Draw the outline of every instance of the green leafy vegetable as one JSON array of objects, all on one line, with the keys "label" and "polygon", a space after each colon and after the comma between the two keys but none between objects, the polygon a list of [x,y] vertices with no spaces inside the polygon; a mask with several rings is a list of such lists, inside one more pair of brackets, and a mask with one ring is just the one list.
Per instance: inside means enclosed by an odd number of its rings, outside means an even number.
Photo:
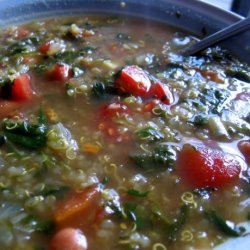
[{"label": "green leafy vegetable", "polygon": [[159,140],[164,138],[164,136],[158,129],[156,125],[152,124],[148,124],[148,125],[136,131],[136,133],[137,137],[141,140],[152,141]]},{"label": "green leafy vegetable", "polygon": [[46,144],[47,140],[46,136],[48,128],[46,124],[44,124],[45,120],[44,115],[40,112],[38,118],[38,122],[32,122],[25,120],[20,120],[16,121],[12,119],[4,119],[3,124],[4,134],[9,141],[22,146],[29,149],[38,149],[44,147]]},{"label": "green leafy vegetable", "polygon": [[230,96],[230,92],[228,90],[224,89],[209,88],[205,88],[200,96],[200,99],[202,103],[210,109],[212,114],[220,114],[221,112],[225,107],[228,101]]},{"label": "green leafy vegetable", "polygon": [[117,89],[113,86],[113,82],[109,79],[101,79],[100,78],[101,82],[98,82],[93,85],[91,90],[92,96],[98,99],[106,99],[110,97],[110,95],[117,95]]},{"label": "green leafy vegetable", "polygon": [[172,222],[169,217],[168,217],[164,211],[162,211],[158,205],[154,203],[152,203],[151,206],[151,210],[153,214],[156,218],[156,219],[160,221],[165,225],[169,226],[173,223]]},{"label": "green leafy vegetable", "polygon": [[64,197],[65,194],[70,191],[70,187],[66,186],[61,186],[57,187],[57,186],[46,185],[44,189],[37,193],[35,194],[37,195],[41,195],[46,197],[52,195],[58,198],[60,198]]},{"label": "green leafy vegetable", "polygon": [[207,125],[208,121],[208,117],[209,118],[207,115],[203,114],[197,114],[197,116],[196,114],[190,122],[194,124],[195,126],[200,127],[206,125]]},{"label": "green leafy vegetable", "polygon": [[95,83],[92,88],[92,95],[97,98],[103,98],[106,94],[106,87],[103,83],[99,82],[97,83]]},{"label": "green leafy vegetable", "polygon": [[166,169],[169,168],[173,168],[174,165],[176,160],[177,152],[178,148],[174,146],[170,145],[158,145],[152,152],[129,156],[135,162],[136,166],[146,171],[150,172],[160,168]]},{"label": "green leafy vegetable", "polygon": [[128,202],[124,204],[124,211],[130,220],[134,221],[136,225],[138,230],[149,227],[151,224],[149,211],[143,206],[136,203],[130,202]]},{"label": "green leafy vegetable", "polygon": [[141,198],[146,197],[147,197],[147,196],[149,192],[150,191],[145,192],[141,192],[135,189],[130,189],[126,191],[128,192],[127,193],[130,195],[138,197],[143,197]]},{"label": "green leafy vegetable", "polygon": [[209,211],[205,211],[205,215],[208,220],[213,224],[214,224],[217,229],[229,236],[233,236],[236,237],[241,235],[245,232],[245,228],[241,227],[237,227],[233,222],[227,221],[225,220],[213,210],[207,210]]},{"label": "green leafy vegetable", "polygon": [[188,213],[188,206],[184,205],[180,208],[179,214],[174,221],[168,229],[169,239],[173,241],[175,241],[177,238],[179,232],[181,228],[182,228],[186,221]]},{"label": "green leafy vegetable", "polygon": [[37,232],[43,233],[46,234],[51,234],[54,230],[55,226],[53,222],[54,221],[48,220],[41,220],[34,216],[30,215],[28,215],[28,216],[24,218],[21,222],[21,223],[23,227],[27,227]]},{"label": "green leafy vegetable", "polygon": [[10,45],[8,49],[7,50],[9,55],[12,55],[21,54],[33,52],[35,50],[35,46],[38,45],[39,41],[39,38],[37,37],[30,37],[22,40],[14,43],[15,44]]},{"label": "green leafy vegetable", "polygon": [[245,69],[240,67],[236,67],[228,69],[225,72],[227,76],[230,76],[242,81],[244,81],[250,83],[250,73],[249,69]]}]

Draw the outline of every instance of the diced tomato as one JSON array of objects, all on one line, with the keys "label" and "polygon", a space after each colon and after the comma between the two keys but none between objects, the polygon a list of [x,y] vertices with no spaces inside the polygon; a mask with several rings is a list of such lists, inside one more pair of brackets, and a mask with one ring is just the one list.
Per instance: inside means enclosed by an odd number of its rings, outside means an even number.
[{"label": "diced tomato", "polygon": [[130,112],[127,106],[123,104],[119,103],[112,103],[101,108],[100,113],[100,121],[98,125],[98,129],[104,133],[107,137],[118,142],[123,141],[127,141],[129,140],[129,136],[128,132],[120,132],[118,128],[118,126],[113,120],[115,117],[121,114],[127,114]]},{"label": "diced tomato", "polygon": [[238,147],[241,152],[245,158],[248,163],[250,163],[250,143],[249,139],[248,141],[246,140],[242,140],[244,141],[239,142]]},{"label": "diced tomato", "polygon": [[73,77],[73,72],[70,66],[66,64],[55,64],[52,69],[48,71],[48,75],[49,79],[56,81],[63,82],[67,81],[68,80],[72,77]]},{"label": "diced tomato", "polygon": [[167,105],[171,104],[173,101],[173,96],[168,87],[162,83],[158,82],[151,86],[150,93],[152,96],[158,99],[163,103]]},{"label": "diced tomato", "polygon": [[9,114],[10,116],[12,112],[19,108],[22,104],[22,103],[15,101],[4,100],[0,100],[0,118],[7,117]]},{"label": "diced tomato", "polygon": [[11,95],[12,100],[19,101],[26,101],[31,99],[34,94],[34,92],[31,87],[30,82],[30,78],[29,74],[25,73],[17,77],[14,81],[12,86]]},{"label": "diced tomato", "polygon": [[145,112],[152,112],[152,111],[156,106],[159,102],[159,100],[154,100],[152,101],[151,101],[147,103],[145,103],[145,105],[143,107],[142,111]]},{"label": "diced tomato", "polygon": [[98,211],[99,214],[100,205],[99,203],[100,199],[100,192],[98,186],[91,186],[81,191],[75,192],[70,193],[66,198],[62,200],[57,204],[56,209],[54,215],[54,219],[58,228],[73,227],[77,227],[83,229],[87,226],[92,224],[96,219],[96,215]]},{"label": "diced tomato", "polygon": [[115,85],[118,89],[120,92],[125,93],[131,94],[137,96],[143,96],[147,95],[151,86],[151,82],[146,72],[138,66],[133,65],[131,66],[127,66],[121,70],[121,71],[115,81]]},{"label": "diced tomato", "polygon": [[47,42],[43,44],[42,44],[39,49],[39,50],[43,55],[47,55],[48,50],[49,51],[51,44],[51,42]]},{"label": "diced tomato", "polygon": [[101,116],[105,118],[111,118],[119,114],[124,114],[129,113],[129,110],[127,106],[123,104],[119,103],[111,103],[111,104],[103,106],[101,109]]},{"label": "diced tomato", "polygon": [[193,146],[189,144],[185,144],[182,149],[178,155],[177,162],[177,170],[179,174],[185,182],[194,188],[204,188],[208,187],[215,188],[224,186],[233,182],[237,180],[241,171],[241,165],[234,155],[226,153],[220,150],[214,149],[204,146]]}]

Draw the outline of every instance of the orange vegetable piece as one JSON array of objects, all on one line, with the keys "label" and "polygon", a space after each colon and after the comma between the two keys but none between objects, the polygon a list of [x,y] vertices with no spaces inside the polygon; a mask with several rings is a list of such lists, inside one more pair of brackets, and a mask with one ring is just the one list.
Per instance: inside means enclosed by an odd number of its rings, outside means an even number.
[{"label": "orange vegetable piece", "polygon": [[93,144],[84,144],[82,150],[84,151],[82,152],[93,154],[98,154],[100,151],[100,146]]},{"label": "orange vegetable piece", "polygon": [[100,199],[100,194],[98,186],[92,186],[78,192],[73,192],[69,194],[66,198],[62,200],[57,204],[56,209],[54,215],[54,219],[56,224],[58,228],[73,227],[84,228],[92,224],[95,219],[96,213],[100,206],[98,202]]}]

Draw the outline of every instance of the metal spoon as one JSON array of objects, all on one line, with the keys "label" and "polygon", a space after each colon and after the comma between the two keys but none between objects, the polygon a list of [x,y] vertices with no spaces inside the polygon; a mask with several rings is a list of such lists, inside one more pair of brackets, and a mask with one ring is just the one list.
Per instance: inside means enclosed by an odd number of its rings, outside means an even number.
[{"label": "metal spoon", "polygon": [[250,28],[250,17],[248,17],[233,24],[203,39],[194,44],[189,47],[182,49],[179,53],[184,56],[194,55],[195,54],[211,46],[215,45],[220,42],[229,38],[237,34],[247,30]]}]

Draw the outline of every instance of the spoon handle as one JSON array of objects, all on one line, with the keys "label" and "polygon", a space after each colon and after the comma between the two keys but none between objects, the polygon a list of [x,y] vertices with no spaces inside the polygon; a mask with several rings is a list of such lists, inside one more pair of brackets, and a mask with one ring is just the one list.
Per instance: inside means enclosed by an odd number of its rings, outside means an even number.
[{"label": "spoon handle", "polygon": [[220,42],[226,39],[244,31],[248,30],[250,27],[250,17],[243,19],[211,35],[201,40],[195,44],[180,51],[179,53],[182,55],[186,56],[195,54],[203,50]]}]

